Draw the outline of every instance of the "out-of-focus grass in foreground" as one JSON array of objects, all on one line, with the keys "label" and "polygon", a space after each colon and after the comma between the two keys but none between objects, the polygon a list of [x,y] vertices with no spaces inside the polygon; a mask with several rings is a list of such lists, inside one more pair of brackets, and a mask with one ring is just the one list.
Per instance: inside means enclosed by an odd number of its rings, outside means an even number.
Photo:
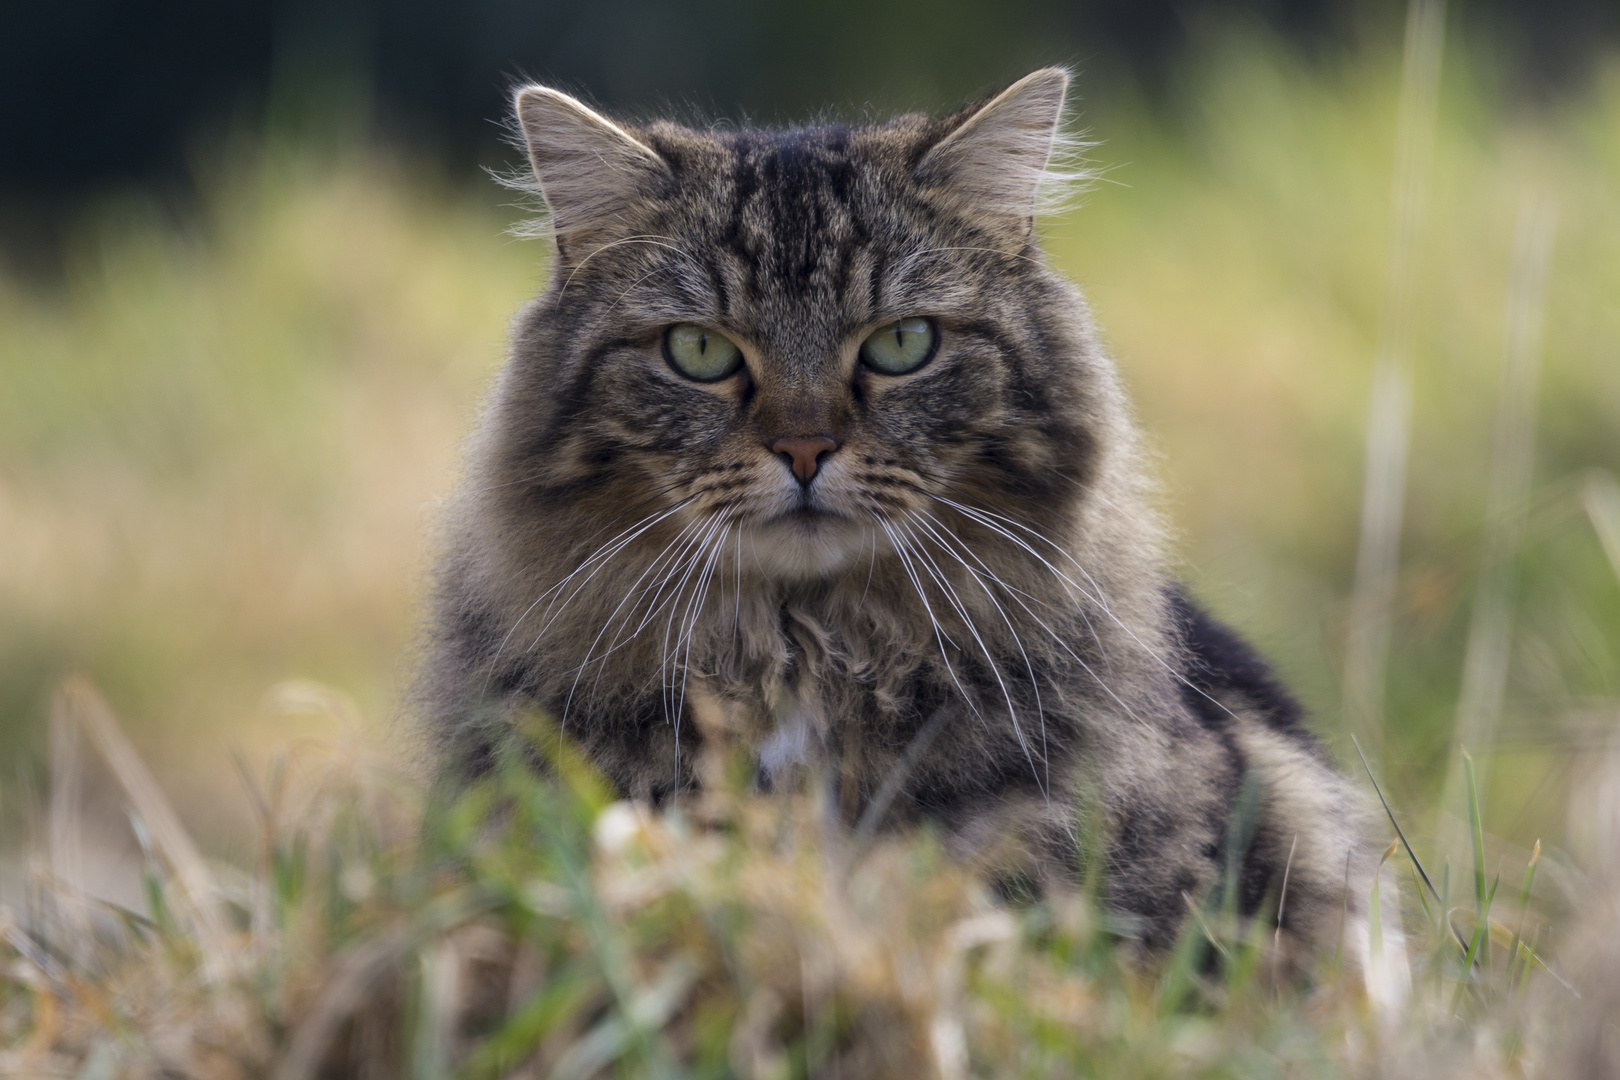
[{"label": "out-of-focus grass in foreground", "polygon": [[[1426,896],[1414,933],[1412,994],[1392,1008],[1369,1003],[1335,951],[1316,957],[1300,983],[1282,965],[1268,921],[1236,922],[1215,898],[1198,903],[1171,955],[1150,961],[1112,930],[1089,880],[1023,904],[1001,902],[971,870],[948,862],[930,836],[865,839],[835,825],[832,806],[809,791],[770,798],[747,794],[750,763],[704,758],[705,793],[662,815],[618,801],[545,723],[533,723],[530,737],[552,780],[518,759],[423,817],[410,788],[357,749],[276,761],[265,783],[249,780],[262,831],[252,869],[225,873],[207,866],[91,687],[70,682],[57,699],[57,742],[98,752],[127,795],[143,836],[146,914],[86,900],[62,879],[41,874],[25,924],[0,918],[0,1076],[304,1080],[308,1078],[863,1077],[1446,1077],[1599,1076],[1617,1062],[1604,1034],[1619,992],[1612,937],[1578,961],[1580,993],[1545,965],[1528,901],[1537,866],[1533,855],[1515,897],[1487,884],[1482,853],[1470,888],[1445,881]],[[67,836],[52,846],[52,872],[72,875],[79,857]],[[1588,913],[1610,934],[1611,904]]]}]

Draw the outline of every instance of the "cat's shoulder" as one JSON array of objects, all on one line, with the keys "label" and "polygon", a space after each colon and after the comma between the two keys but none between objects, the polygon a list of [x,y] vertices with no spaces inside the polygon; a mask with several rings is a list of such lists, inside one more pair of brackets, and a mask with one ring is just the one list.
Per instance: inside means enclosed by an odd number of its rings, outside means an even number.
[{"label": "cat's shoulder", "polygon": [[1304,726],[1305,713],[1301,704],[1284,686],[1267,660],[1234,630],[1211,615],[1192,598],[1182,585],[1171,587],[1167,599],[1171,624],[1181,647],[1182,698],[1206,726],[1222,727],[1231,717],[1229,710],[1237,705],[1275,731],[1315,744],[1315,739]]}]

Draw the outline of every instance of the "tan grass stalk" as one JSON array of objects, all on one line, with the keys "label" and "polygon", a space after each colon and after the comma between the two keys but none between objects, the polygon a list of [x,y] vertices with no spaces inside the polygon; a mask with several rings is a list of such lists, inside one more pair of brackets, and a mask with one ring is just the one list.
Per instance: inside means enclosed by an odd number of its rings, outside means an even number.
[{"label": "tan grass stalk", "polygon": [[445,1076],[451,1072],[455,1051],[457,1021],[465,992],[463,981],[463,958],[454,938],[448,936],[432,943],[420,951],[421,982],[420,1013],[417,1021],[415,1065],[417,1074],[423,1078]]},{"label": "tan grass stalk", "polygon": [[340,961],[312,1007],[300,1020],[273,1074],[273,1080],[304,1080],[316,1076],[333,1040],[346,1022],[389,967],[400,962],[415,942],[410,927],[397,927],[358,946]]},{"label": "tan grass stalk", "polygon": [[1586,475],[1582,490],[1582,501],[1590,521],[1598,535],[1615,574],[1620,578],[1620,482],[1613,474],[1603,470],[1594,470]]},{"label": "tan grass stalk", "polygon": [[69,949],[87,942],[90,920],[84,894],[86,878],[83,854],[83,741],[78,723],[65,694],[59,694],[53,704],[50,726],[50,788],[47,837],[50,872],[54,884],[53,901]]},{"label": "tan grass stalk", "polygon": [[[166,863],[180,885],[194,925],[195,938],[203,958],[203,973],[208,982],[220,982],[232,968],[232,952],[220,907],[220,895],[213,875],[164,793],[125,735],[104,698],[85,678],[73,677],[64,682],[56,697],[53,727],[61,731],[76,729],[86,737],[110,769],[150,837],[155,851]],[[62,828],[78,828],[71,813]],[[53,859],[55,855],[57,823],[52,824]]]},{"label": "tan grass stalk", "polygon": [[[1506,311],[1505,346],[1496,411],[1483,564],[1472,613],[1463,675],[1452,740],[1485,751],[1486,773],[1480,784],[1481,797],[1488,788],[1489,765],[1501,714],[1510,658],[1517,587],[1517,560],[1526,533],[1534,447],[1541,336],[1547,285],[1557,221],[1556,201],[1544,192],[1528,192],[1520,202]],[[1463,795],[1460,758],[1450,769],[1441,807],[1456,806]]]},{"label": "tan grass stalk", "polygon": [[1361,525],[1347,631],[1343,677],[1344,709],[1352,730],[1376,750],[1382,743],[1384,693],[1394,599],[1396,592],[1409,439],[1412,353],[1411,296],[1416,257],[1425,216],[1444,40],[1445,0],[1409,0],[1397,127],[1388,275],[1368,419]]}]

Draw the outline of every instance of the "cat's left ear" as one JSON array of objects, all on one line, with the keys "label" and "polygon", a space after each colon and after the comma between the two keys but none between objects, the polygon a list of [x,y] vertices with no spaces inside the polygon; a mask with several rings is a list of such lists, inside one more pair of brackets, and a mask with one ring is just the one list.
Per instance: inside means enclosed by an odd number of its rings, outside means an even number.
[{"label": "cat's left ear", "polygon": [[967,114],[923,156],[915,171],[918,180],[976,217],[987,218],[996,228],[1008,230],[1020,241],[1028,237],[1033,225],[1039,191],[1057,136],[1068,79],[1067,71],[1053,66],[1031,73]]}]

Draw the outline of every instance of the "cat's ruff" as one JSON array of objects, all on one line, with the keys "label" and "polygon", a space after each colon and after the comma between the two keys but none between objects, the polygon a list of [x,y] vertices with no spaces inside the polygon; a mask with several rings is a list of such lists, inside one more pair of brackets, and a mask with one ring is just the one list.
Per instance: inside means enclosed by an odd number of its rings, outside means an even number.
[{"label": "cat's ruff", "polygon": [[1346,940],[1382,1001],[1398,1000],[1406,977],[1398,924],[1389,919],[1381,962],[1368,952],[1367,897],[1382,848],[1364,798],[1334,770],[1259,657],[1188,601],[1168,574],[1160,525],[1127,404],[1077,289],[1048,268],[1032,232],[1058,131],[1067,75],[1048,68],[951,117],[777,131],[622,125],[549,87],[521,88],[515,107],[556,250],[547,289],[516,318],[511,352],[468,453],[466,479],[449,515],[421,702],[451,776],[483,768],[514,715],[544,708],[627,796],[657,801],[698,781],[692,764],[705,731],[723,730],[756,758],[764,786],[807,772],[837,778],[845,811],[899,825],[929,818],[964,855],[1019,850],[1035,874],[1073,875],[1087,851],[1103,851],[1109,902],[1153,946],[1173,941],[1192,901],[1235,887],[1240,912],[1275,911],[1286,875],[1282,926],[1296,953]]}]

